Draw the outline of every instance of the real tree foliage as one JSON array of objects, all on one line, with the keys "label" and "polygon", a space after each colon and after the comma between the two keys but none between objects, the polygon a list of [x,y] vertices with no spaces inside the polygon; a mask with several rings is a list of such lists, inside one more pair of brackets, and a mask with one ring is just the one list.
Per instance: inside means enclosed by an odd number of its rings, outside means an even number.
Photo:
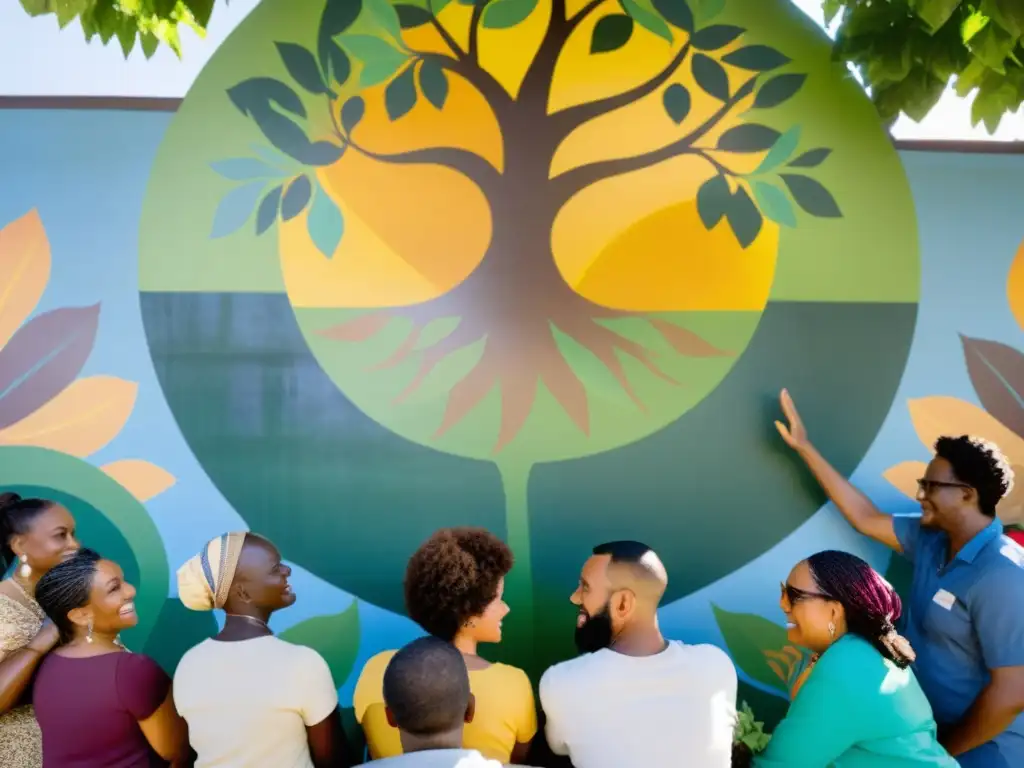
[{"label": "real tree foliage", "polygon": [[[839,19],[836,55],[857,66],[884,120],[893,121],[902,112],[919,121],[928,114],[952,80],[960,97],[977,91],[972,107],[972,121],[994,132],[1004,115],[1019,110],[1024,99],[1024,0],[822,0],[827,22]],[[88,40],[99,37],[105,44],[116,36],[126,56],[139,44],[148,58],[163,43],[180,55],[178,29],[183,25],[204,33],[216,0],[20,0],[30,15],[55,14],[62,28],[78,19]],[[618,32],[611,26],[606,31],[610,40]]]}]

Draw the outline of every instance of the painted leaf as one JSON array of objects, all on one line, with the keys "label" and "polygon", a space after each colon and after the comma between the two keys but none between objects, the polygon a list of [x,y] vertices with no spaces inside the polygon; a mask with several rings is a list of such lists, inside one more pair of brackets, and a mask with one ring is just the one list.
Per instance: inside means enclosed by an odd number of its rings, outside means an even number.
[{"label": "painted leaf", "polygon": [[431,13],[426,9],[416,5],[402,3],[395,5],[395,9],[398,15],[400,25],[402,29],[413,29],[430,23],[432,18]]},{"label": "painted leaf", "polygon": [[755,98],[754,107],[764,109],[776,107],[792,98],[802,87],[807,79],[807,75],[801,74],[787,73],[771,78],[760,88]]},{"label": "painted leaf", "polygon": [[281,202],[281,217],[283,221],[289,221],[303,211],[310,200],[312,193],[312,186],[309,178],[304,174],[294,179],[288,187]]},{"label": "painted leaf", "polygon": [[757,682],[779,691],[787,692],[786,682],[780,678],[768,663],[769,659],[764,654],[765,650],[780,651],[789,644],[786,632],[784,628],[762,617],[751,614],[730,613],[713,604],[712,607],[716,621],[725,641],[728,650],[738,668],[747,676]]},{"label": "painted leaf", "polygon": [[697,195],[697,206],[699,215],[706,229],[711,230],[725,215],[726,210],[731,200],[731,192],[726,178],[721,175],[717,175],[702,184]]},{"label": "painted leaf", "polygon": [[667,114],[676,124],[680,124],[686,118],[690,111],[691,107],[691,97],[689,91],[681,84],[676,83],[669,86],[665,91],[663,95],[663,105]]},{"label": "painted leaf", "polygon": [[927,466],[924,462],[912,461],[907,461],[891,467],[883,472],[883,477],[899,491],[910,498],[916,498],[918,491],[917,481],[924,476]]},{"label": "painted leaf", "polygon": [[37,305],[47,285],[50,276],[51,258],[50,246],[40,217],[37,210],[33,210],[0,229],[0,349],[8,342]]},{"label": "painted leaf", "polygon": [[714,59],[703,54],[698,53],[692,57],[691,66],[693,77],[702,90],[721,101],[728,100],[730,93],[728,75],[719,62]]},{"label": "painted leaf", "polygon": [[323,66],[329,74],[329,78],[340,85],[344,85],[347,81],[351,73],[351,62],[348,55],[337,43],[332,40],[325,50],[327,63]]},{"label": "painted leaf", "polygon": [[833,151],[828,148],[815,148],[804,153],[792,161],[788,165],[792,167],[809,168],[818,166],[826,160]]},{"label": "painted leaf", "polygon": [[142,502],[150,500],[173,486],[176,481],[174,476],[162,468],[144,460],[136,459],[123,459],[101,466],[101,470],[116,481],[137,499]]},{"label": "painted leaf", "polygon": [[361,97],[356,96],[347,100],[342,107],[340,115],[342,125],[345,131],[350,133],[358,124],[362,119],[365,113],[365,102]]},{"label": "painted leaf", "polygon": [[58,309],[37,316],[21,327],[0,351],[0,430],[24,419],[60,393],[77,377],[92,351],[98,324],[99,304],[88,307]]},{"label": "painted leaf", "polygon": [[360,625],[358,603],[354,600],[348,609],[337,614],[312,618],[298,624],[280,633],[281,640],[315,649],[326,661],[331,671],[335,684],[339,687],[343,686],[351,674],[357,657],[360,639]]},{"label": "painted leaf", "polygon": [[739,187],[733,195],[726,211],[726,217],[741,247],[745,249],[754,242],[761,230],[763,223],[763,219],[760,212],[750,197],[745,188]]},{"label": "painted leaf", "polygon": [[802,128],[798,125],[794,125],[777,139],[754,173],[761,174],[766,173],[784,164],[793,154],[799,145]]},{"label": "painted leaf", "polygon": [[659,13],[651,6],[647,4],[649,0],[619,0],[622,8],[635,22],[645,29],[668,42],[673,42],[673,34],[668,25]]},{"label": "painted leaf", "polygon": [[623,47],[629,40],[633,31],[634,23],[631,17],[625,14],[611,14],[600,19],[595,26],[592,35],[590,47],[591,54],[595,54],[614,51]]},{"label": "painted leaf", "polygon": [[696,17],[702,22],[706,22],[720,15],[725,8],[727,0],[691,0],[694,7]]},{"label": "painted leaf", "polygon": [[312,240],[319,251],[327,258],[332,258],[342,239],[344,232],[344,220],[342,212],[323,188],[317,182],[312,205],[307,218],[307,229]]},{"label": "painted leaf", "polygon": [[755,181],[751,185],[755,200],[759,208],[765,217],[781,225],[794,228],[797,224],[795,211],[789,199],[785,193],[774,185],[760,181]]},{"label": "painted leaf", "polygon": [[687,1],[688,0],[654,0],[653,6],[669,23],[678,28],[689,33],[693,33],[695,25],[693,13]]},{"label": "painted leaf", "polygon": [[396,9],[389,0],[362,0],[364,6],[377,26],[389,37],[397,43],[402,44],[400,19]]},{"label": "painted leaf", "polygon": [[228,159],[211,163],[211,168],[219,175],[227,179],[235,181],[246,181],[264,178],[279,178],[282,174],[280,170],[256,158],[241,157]]},{"label": "painted leaf", "polygon": [[696,31],[690,41],[693,48],[700,51],[716,51],[728,45],[745,32],[742,28],[731,25],[712,25]]},{"label": "painted leaf", "polygon": [[449,86],[447,75],[442,67],[435,60],[428,60],[423,62],[419,69],[419,86],[425,98],[437,109],[443,109],[448,96]]},{"label": "painted leaf", "polygon": [[932,450],[937,439],[943,435],[968,435],[980,437],[996,443],[1011,458],[1024,456],[1024,441],[1013,432],[980,407],[954,397],[942,396],[932,396],[908,401],[908,407],[914,428],[919,438],[928,450]]},{"label": "painted leaf", "polygon": [[538,5],[538,0],[494,0],[485,7],[481,21],[482,26],[489,29],[507,29],[515,26],[526,20]]},{"label": "painted leaf", "polygon": [[1024,437],[1024,354],[1005,344],[962,336],[961,340],[968,371],[974,390],[985,409],[1000,422],[1020,436]]},{"label": "painted leaf", "polygon": [[717,148],[724,151],[749,153],[762,151],[770,149],[779,139],[781,135],[777,130],[763,125],[750,123],[733,127],[723,133],[719,139]]},{"label": "painted leaf", "polygon": [[1024,242],[1022,242],[1009,271],[1007,282],[1007,296],[1010,309],[1019,327],[1024,328]]},{"label": "painted leaf", "polygon": [[102,449],[120,433],[133,410],[137,393],[137,384],[113,377],[96,376],[76,380],[58,395],[26,418],[0,431],[0,444],[42,447],[84,458]]},{"label": "painted leaf", "polygon": [[308,92],[314,94],[329,94],[331,91],[324,81],[318,64],[312,52],[300,45],[293,43],[277,42],[276,46],[279,54],[291,78],[300,86]]},{"label": "painted leaf", "polygon": [[398,50],[384,39],[368,35],[345,35],[340,39],[348,52],[363,64],[359,82],[362,88],[367,88],[386,82],[407,62],[408,55]]},{"label": "painted leaf", "polygon": [[820,182],[807,176],[791,174],[779,174],[781,178],[788,188],[794,199],[801,208],[811,215],[822,218],[841,218],[842,214],[834,198]]},{"label": "painted leaf", "polygon": [[214,214],[210,237],[215,239],[227,236],[239,230],[251,217],[258,204],[266,185],[265,181],[256,181],[234,188],[222,198]]},{"label": "painted leaf", "polygon": [[[324,70],[328,70],[328,65],[332,63],[332,47],[337,48],[333,39],[345,32],[350,28],[362,11],[363,3],[357,0],[326,0],[318,28],[317,46],[320,63]],[[335,71],[334,76],[337,82],[343,83],[344,79],[338,77]]]},{"label": "painted leaf", "polygon": [[306,109],[297,93],[286,84],[276,79],[265,77],[256,77],[244,81],[227,90],[227,95],[238,110],[247,116],[273,105],[298,117],[306,117]]},{"label": "painted leaf", "polygon": [[723,63],[743,69],[761,72],[775,69],[790,62],[790,58],[773,48],[763,45],[752,45],[737,49],[723,57]]},{"label": "painted leaf", "polygon": [[283,185],[278,185],[268,192],[261,202],[257,210],[256,223],[256,234],[260,235],[267,231],[276,221],[278,217],[283,190]]},{"label": "painted leaf", "polygon": [[416,104],[418,97],[415,81],[414,67],[409,65],[402,72],[389,83],[385,90],[385,105],[389,120],[394,121],[408,114]]}]

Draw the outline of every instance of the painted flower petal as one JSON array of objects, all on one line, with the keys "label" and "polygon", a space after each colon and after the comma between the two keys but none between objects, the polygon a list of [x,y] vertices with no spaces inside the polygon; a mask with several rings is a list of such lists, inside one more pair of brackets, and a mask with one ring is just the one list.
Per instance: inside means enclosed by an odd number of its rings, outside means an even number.
[{"label": "painted flower petal", "polygon": [[996,443],[1009,458],[1024,461],[1024,441],[980,407],[956,398],[947,396],[933,396],[909,401],[908,406],[913,424],[918,437],[928,449],[932,450],[937,439],[944,435],[958,436],[963,434],[983,438]]},{"label": "painted flower petal", "polygon": [[44,227],[37,211],[33,211],[0,229],[0,347],[4,346],[36,307],[44,291],[50,276],[51,259],[50,248]]},{"label": "painted flower petal", "polygon": [[101,467],[102,471],[111,477],[140,501],[144,502],[162,493],[174,485],[176,481],[175,477],[162,468],[144,460],[136,459],[125,459],[106,464]]},{"label": "painted flower petal", "polygon": [[912,461],[907,461],[889,468],[883,474],[886,480],[911,499],[916,498],[918,490],[917,480],[924,476],[927,466],[924,462]]}]

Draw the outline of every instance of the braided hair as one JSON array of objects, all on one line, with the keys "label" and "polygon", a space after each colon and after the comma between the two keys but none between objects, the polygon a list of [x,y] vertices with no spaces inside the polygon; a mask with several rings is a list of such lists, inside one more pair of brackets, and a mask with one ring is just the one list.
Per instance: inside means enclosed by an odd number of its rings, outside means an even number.
[{"label": "braided hair", "polygon": [[827,597],[840,603],[844,607],[848,631],[871,643],[881,654],[901,668],[905,668],[915,660],[916,655],[908,641],[897,633],[894,623],[902,614],[902,604],[898,595],[889,583],[863,559],[846,552],[827,550],[810,556],[807,561],[811,575],[820,591]]},{"label": "braided hair", "polygon": [[59,630],[61,641],[67,643],[73,638],[75,626],[68,616],[71,611],[85,606],[89,603],[93,580],[97,570],[97,565],[102,558],[98,553],[90,549],[80,549],[74,556],[52,568],[40,578],[35,590],[35,599]]},{"label": "braided hair", "polygon": [[53,501],[37,498],[23,498],[15,493],[1,493],[0,498],[0,573],[4,572],[14,563],[17,558],[11,547],[11,541],[15,536],[27,533],[34,519],[54,505]]},{"label": "braided hair", "polygon": [[978,495],[978,505],[981,512],[990,517],[995,517],[997,504],[1013,489],[1014,473],[1007,459],[995,443],[980,438],[964,435],[958,437],[944,436],[939,438],[935,445],[935,454],[949,463],[957,479],[975,489]]}]

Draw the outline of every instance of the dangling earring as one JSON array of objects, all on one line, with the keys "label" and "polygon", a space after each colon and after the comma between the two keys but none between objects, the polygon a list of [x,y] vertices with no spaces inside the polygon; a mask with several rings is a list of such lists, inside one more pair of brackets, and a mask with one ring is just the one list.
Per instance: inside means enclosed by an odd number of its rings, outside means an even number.
[{"label": "dangling earring", "polygon": [[32,569],[28,562],[27,554],[21,554],[19,559],[21,563],[19,570],[19,575],[21,578],[26,580],[30,578],[32,571]]},{"label": "dangling earring", "polygon": [[93,633],[94,626],[92,617],[90,618],[87,627],[86,642],[90,644],[94,642]]},{"label": "dangling earring", "polygon": [[834,642],[835,640],[836,628],[834,622],[829,622],[828,626],[828,630],[830,635],[830,641]]}]

